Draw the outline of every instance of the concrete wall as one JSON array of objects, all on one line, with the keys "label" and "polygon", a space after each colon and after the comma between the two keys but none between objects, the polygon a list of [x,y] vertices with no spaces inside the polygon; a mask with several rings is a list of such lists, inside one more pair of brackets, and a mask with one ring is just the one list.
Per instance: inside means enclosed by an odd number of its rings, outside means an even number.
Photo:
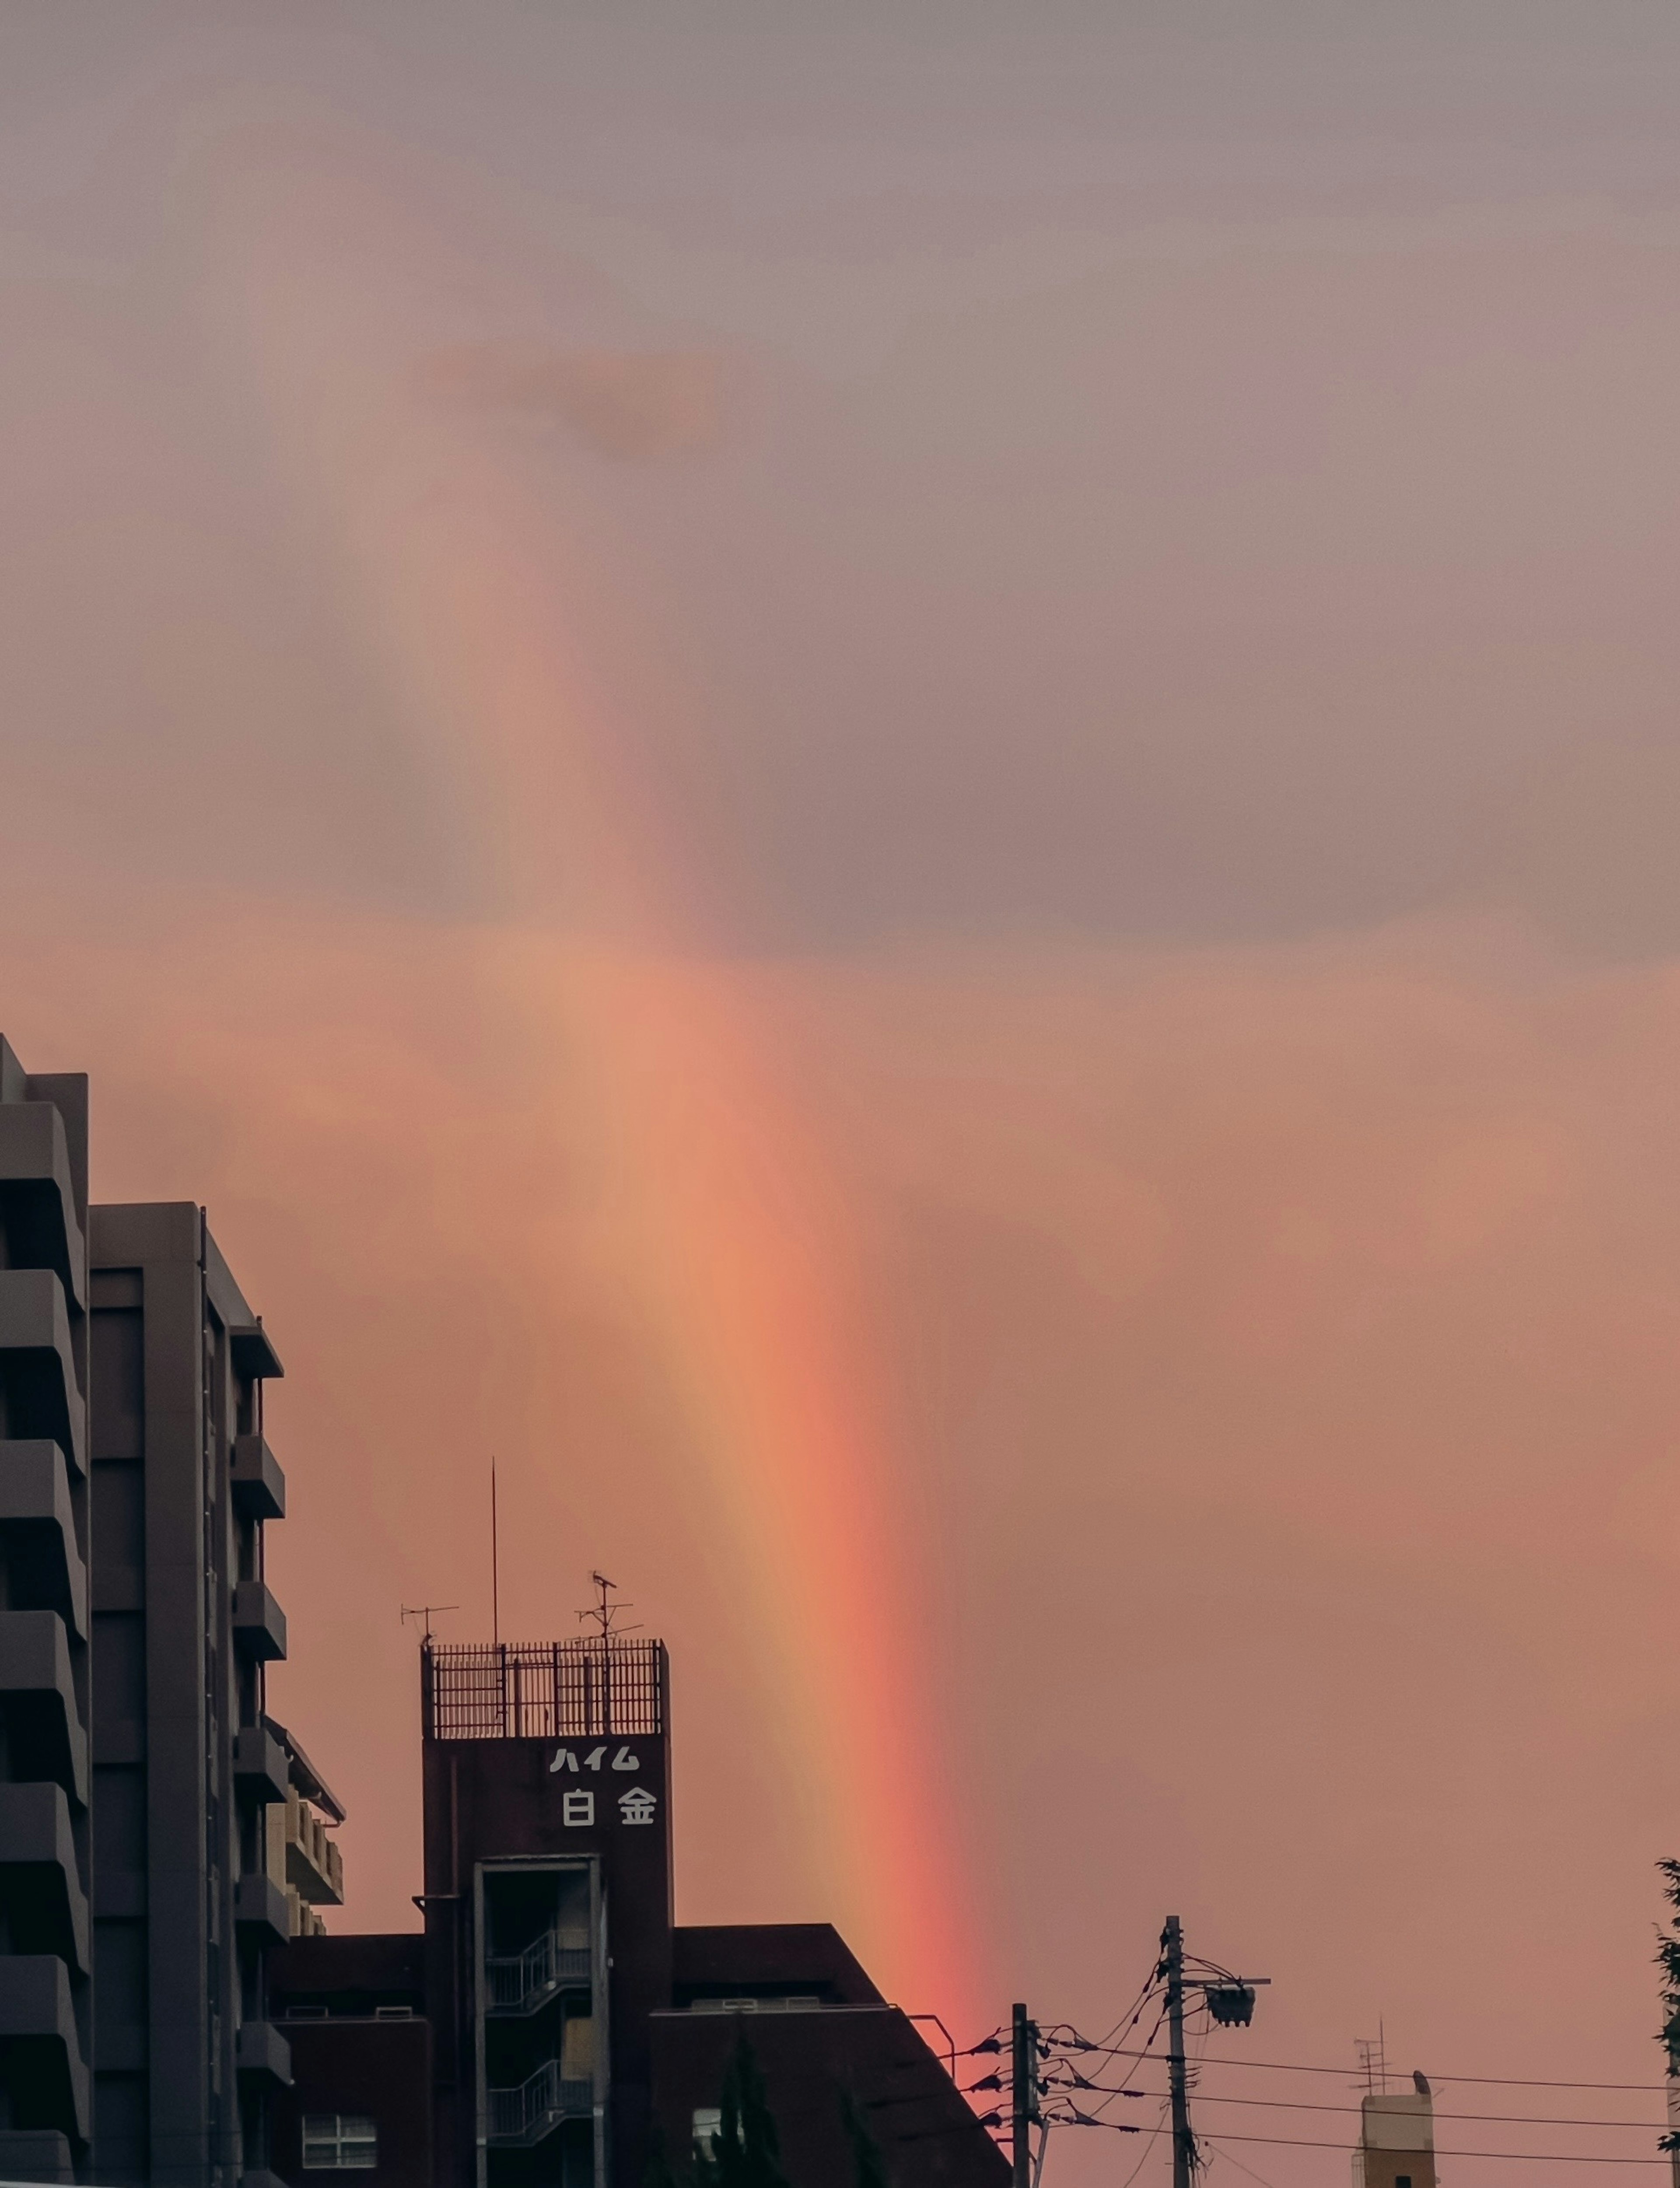
[{"label": "concrete wall", "polygon": [[268,1878],[262,1807],[286,1793],[285,1750],[264,1732],[262,1662],[284,1646],[284,1623],[262,1582],[262,1522],[241,1510],[233,1475],[235,1445],[261,1436],[260,1380],[279,1367],[194,1204],[98,1207],[92,1217],[95,2176],[101,2184],[217,2188],[266,2180],[268,2095],[289,2073],[285,2044],[265,2016],[262,1954],[288,1931],[285,1896]]},{"label": "concrete wall", "polygon": [[0,1037],[0,2177],[65,2182],[86,2172],[92,2121],[92,1836],[88,1814],[90,1693],[87,1582],[90,1514],[87,1486],[87,1084],[81,1075],[31,1076]]}]

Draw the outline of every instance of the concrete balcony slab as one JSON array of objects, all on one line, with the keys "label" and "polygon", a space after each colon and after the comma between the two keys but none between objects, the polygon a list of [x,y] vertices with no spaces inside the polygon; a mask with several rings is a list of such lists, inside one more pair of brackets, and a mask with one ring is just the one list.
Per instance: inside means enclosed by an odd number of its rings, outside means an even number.
[{"label": "concrete balcony slab", "polygon": [[259,1521],[284,1519],[285,1512],[285,1477],[267,1442],[260,1435],[247,1435],[234,1439],[230,1472],[231,1492],[235,1508],[246,1519]]},{"label": "concrete balcony slab", "polygon": [[287,2040],[274,2024],[267,2021],[248,2021],[241,2024],[238,2033],[236,2065],[240,2076],[266,2079],[289,2087],[292,2081],[290,2049]]},{"label": "concrete balcony slab", "polygon": [[0,1268],[0,1384],[4,1384],[9,1425],[25,1439],[47,1438],[59,1444],[80,1475],[86,1472],[85,1407],[77,1378],[64,1286],[55,1272],[42,1269]]},{"label": "concrete balcony slab", "polygon": [[240,1581],[235,1587],[233,1612],[233,1636],[235,1647],[249,1659],[268,1661],[284,1661],[287,1652],[286,1619],[271,1590],[262,1581]]},{"label": "concrete balcony slab", "polygon": [[87,1588],[86,1569],[77,1548],[67,1464],[60,1445],[48,1440],[0,1440],[0,1557],[4,1559],[12,1607],[53,1609],[59,1612],[76,1635],[87,1638]]},{"label": "concrete balcony slab", "polygon": [[[62,2132],[84,2142],[90,2133],[89,2074],[81,2050],[66,1965],[56,1957],[37,1954],[0,1955],[0,2077],[12,2089],[14,2124]],[[39,2111],[35,2119],[17,2119],[20,2083],[29,2089],[31,2111]]]},{"label": "concrete balcony slab", "polygon": [[0,1610],[0,1712],[3,1712],[11,1745],[11,1765],[20,1781],[49,1779],[60,1785],[78,1805],[87,1805],[89,1741],[78,1710],[72,1677],[67,1628],[57,1613],[42,1610]]},{"label": "concrete balcony slab", "polygon": [[0,2180],[14,2182],[68,2184],[75,2182],[75,2168],[70,2140],[62,2133],[10,2129],[0,2130]]},{"label": "concrete balcony slab", "polygon": [[290,1909],[286,1890],[265,1873],[259,1872],[240,1877],[235,1886],[235,1922],[243,1931],[261,1934],[260,1942],[265,1944],[286,1943],[291,1935]]},{"label": "concrete balcony slab", "polygon": [[79,1873],[68,1801],[62,1788],[50,1782],[0,1784],[0,1904],[8,1914],[10,1937],[16,1950],[54,1953],[83,1973],[91,1971],[89,1911]]},{"label": "concrete balcony slab", "polygon": [[79,1308],[86,1308],[86,1243],[78,1216],[66,1136],[59,1111],[53,1102],[36,1102],[0,1103],[0,1231],[5,1237],[10,1266],[48,1267],[58,1273],[69,1296]]},{"label": "concrete balcony slab", "polygon": [[283,1746],[264,1726],[240,1728],[234,1740],[234,1774],[239,1791],[264,1805],[283,1803],[287,1798],[290,1779],[288,1761]]},{"label": "concrete balcony slab", "polygon": [[283,1379],[285,1371],[259,1317],[256,1322],[228,1329],[229,1348],[235,1372],[249,1380]]}]

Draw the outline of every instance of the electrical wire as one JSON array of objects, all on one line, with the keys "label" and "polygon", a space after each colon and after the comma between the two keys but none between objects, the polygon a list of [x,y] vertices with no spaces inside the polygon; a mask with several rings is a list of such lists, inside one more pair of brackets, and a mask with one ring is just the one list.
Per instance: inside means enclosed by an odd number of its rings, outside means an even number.
[{"label": "electrical wire", "polygon": [[1153,1964],[1132,2003],[1122,2014],[1102,2040],[1102,2045],[1108,2044],[1119,2031],[1130,2022],[1133,2026],[1141,2015],[1153,1991],[1161,1981],[1161,1964],[1159,1959]]},{"label": "electrical wire", "polygon": [[[1632,2093],[1663,2094],[1669,2084],[1644,2084],[1542,2078],[1503,2078],[1443,2072],[1435,2078],[1439,2085],[1458,2084],[1508,2087],[1570,2089]],[[1310,2066],[1295,2063],[1218,2057],[1207,2059],[1204,2063],[1237,2067],[1331,2075],[1345,2082],[1359,2071],[1355,2067]],[[1115,2057],[1144,2058],[1147,2054],[1119,2047],[1091,2045],[1091,2050],[1108,2050]]]},{"label": "electrical wire", "polygon": [[[1432,2111],[1432,2118],[1483,2123],[1624,2129],[1660,2133],[1667,2131],[1666,2121],[1568,2118],[1546,2116],[1460,2113]],[[1198,2101],[1355,2115],[1361,2112],[1360,2106],[1320,2103],[1311,2101],[1270,2100],[1202,2094]],[[1072,2084],[1051,2084],[1055,2088],[1071,2087],[1085,2093],[1142,2097],[1153,2093],[1128,2089],[1104,2091],[1103,2086],[1080,2080]]]},{"label": "electrical wire", "polygon": [[1202,2140],[1205,2146],[1211,2147],[1215,2156],[1226,2157],[1249,2178],[1260,2184],[1260,2188],[1274,2188],[1274,2184],[1269,2182],[1232,2152],[1221,2150],[1217,2138],[1203,2137]]},{"label": "electrical wire", "polygon": [[[1164,1999],[1149,2035],[1146,2041],[1143,2055],[1147,2058],[1166,2017],[1166,2005]],[[1097,2116],[1106,2110],[1111,2098],[1105,2098],[1104,2102],[1096,2107]],[[1130,2090],[1123,2089],[1117,2094],[1125,2095],[1133,2094]]]},{"label": "electrical wire", "polygon": [[1166,2113],[1164,2106],[1141,2152],[1136,2164],[1122,2185],[1122,2188],[1132,2188],[1151,2153],[1165,2123]]},{"label": "electrical wire", "polygon": [[[1466,2159],[1509,2160],[1520,2163],[1574,2163],[1584,2164],[1670,2165],[1667,2157],[1638,2157],[1609,2155],[1499,2151],[1456,2150],[1435,2151],[1436,2157],[1452,2160]],[[1322,2148],[1347,2152],[1348,2146],[1341,2142],[1228,2134],[1219,2139],[1280,2146]]]}]

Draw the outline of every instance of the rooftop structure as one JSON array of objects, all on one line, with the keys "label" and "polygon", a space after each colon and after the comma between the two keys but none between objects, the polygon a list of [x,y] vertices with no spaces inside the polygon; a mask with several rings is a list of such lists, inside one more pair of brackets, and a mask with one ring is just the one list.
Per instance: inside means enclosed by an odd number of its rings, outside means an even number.
[{"label": "rooftop structure", "polygon": [[888,2002],[829,1925],[678,1927],[673,1912],[668,1662],[662,1644],[615,1633],[603,1614],[599,1632],[554,1644],[421,1644],[425,1865],[424,1936],[302,1938],[274,1959],[273,2011],[292,2048],[294,2084],[276,2104],[275,2163],[280,2171],[352,2161],[373,2188],[641,2188],[656,2133],[679,2180],[689,2173],[688,2153],[716,2130],[724,2074],[744,2033],[764,2072],[790,2176],[806,2188],[854,2188],[855,2157],[844,2122],[843,2092],[872,2121],[896,2188],[1004,2188],[1006,2163],[907,2014]]}]

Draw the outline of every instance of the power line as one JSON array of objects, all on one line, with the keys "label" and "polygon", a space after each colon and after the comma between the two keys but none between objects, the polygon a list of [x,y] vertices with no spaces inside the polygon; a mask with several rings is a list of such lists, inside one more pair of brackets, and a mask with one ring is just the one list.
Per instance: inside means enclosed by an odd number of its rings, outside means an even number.
[{"label": "power line", "polygon": [[[1667,2168],[1671,2162],[1667,2157],[1638,2157],[1604,2155],[1453,2150],[1435,2151],[1435,2157],[1448,2159],[1481,2159],[1593,2164],[1660,2165]],[[1350,2146],[1344,2142],[1226,2134],[1222,2140],[1291,2147],[1309,2147],[1334,2150],[1346,2153]]]},{"label": "power line", "polygon": [[1164,2105],[1132,2171],[1121,2188],[1131,2188],[1147,2160],[1159,2136],[1165,2118]]},{"label": "power line", "polygon": [[[1587,2119],[1520,2115],[1462,2114],[1434,2111],[1433,2118],[1486,2123],[1638,2129],[1656,2133],[1666,2132],[1667,2122],[1620,2119]],[[1311,2101],[1268,2100],[1202,2094],[1201,2101],[1355,2115],[1361,2112],[1360,2106],[1319,2103]],[[1080,2093],[1142,2097],[1153,2093],[1128,2089],[1113,2089],[1080,2080],[1070,2084],[1046,2084],[1051,2089],[1068,2089]]]},{"label": "power line", "polygon": [[[1663,2094],[1669,2085],[1480,2076],[1442,2072],[1434,2076],[1437,2084],[1568,2089],[1635,2093]],[[1352,2070],[1346,2067],[1318,2067],[1296,2063],[1209,2057],[1203,2063],[1232,2067],[1329,2075],[1346,2082]],[[1116,2057],[1142,2058],[1146,2054],[1116,2046],[1090,2044],[1088,2050]]]},{"label": "power line", "polygon": [[1216,2155],[1226,2157],[1250,2179],[1260,2184],[1259,2188],[1273,2188],[1273,2184],[1267,2181],[1232,2153],[1221,2149],[1219,2137],[1204,2138]]}]

